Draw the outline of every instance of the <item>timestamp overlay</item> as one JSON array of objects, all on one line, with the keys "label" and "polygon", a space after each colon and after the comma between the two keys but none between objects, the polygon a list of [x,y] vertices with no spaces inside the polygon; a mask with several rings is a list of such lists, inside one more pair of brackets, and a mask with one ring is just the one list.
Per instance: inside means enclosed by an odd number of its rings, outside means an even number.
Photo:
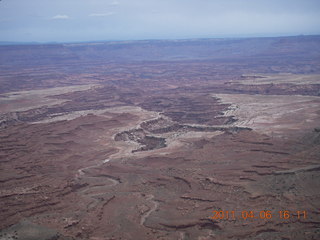
[{"label": "timestamp overlay", "polygon": [[245,209],[247,210],[213,210],[211,216],[210,214],[210,219],[215,220],[252,220],[256,219],[267,220],[277,220],[275,219],[282,220],[294,220],[292,219],[300,220],[307,219],[308,217],[308,212],[305,210],[252,210]]}]

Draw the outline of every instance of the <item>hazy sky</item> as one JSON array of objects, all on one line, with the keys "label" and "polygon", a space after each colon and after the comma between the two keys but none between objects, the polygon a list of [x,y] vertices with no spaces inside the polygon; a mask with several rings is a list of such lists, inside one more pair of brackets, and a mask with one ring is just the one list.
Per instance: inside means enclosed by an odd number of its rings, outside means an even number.
[{"label": "hazy sky", "polygon": [[1,0],[0,5],[0,41],[74,41],[107,40],[161,39],[214,37],[237,36],[260,36],[314,34],[320,34],[320,0]]}]

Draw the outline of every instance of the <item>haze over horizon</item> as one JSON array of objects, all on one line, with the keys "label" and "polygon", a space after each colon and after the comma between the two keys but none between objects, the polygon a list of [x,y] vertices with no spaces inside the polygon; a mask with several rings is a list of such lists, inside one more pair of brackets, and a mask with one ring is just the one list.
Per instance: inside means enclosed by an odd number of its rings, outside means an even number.
[{"label": "haze over horizon", "polygon": [[246,0],[203,0],[199,1],[193,0],[165,0],[161,1],[149,0],[62,0],[51,1],[47,0],[32,0],[28,1],[16,0],[1,0],[0,5],[0,41],[25,42],[63,42],[86,41],[125,40],[161,39],[207,38],[218,37],[241,37],[311,35],[320,35],[320,1],[314,0],[272,0],[268,1]]}]

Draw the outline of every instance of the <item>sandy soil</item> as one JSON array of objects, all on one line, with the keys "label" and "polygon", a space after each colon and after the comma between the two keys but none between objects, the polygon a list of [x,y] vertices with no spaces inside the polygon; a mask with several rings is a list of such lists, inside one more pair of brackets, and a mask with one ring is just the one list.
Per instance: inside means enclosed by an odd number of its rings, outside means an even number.
[{"label": "sandy soil", "polygon": [[224,112],[224,116],[234,116],[239,120],[233,124],[240,126],[253,128],[256,131],[267,134],[270,136],[282,136],[288,133],[303,131],[307,129],[318,127],[320,120],[319,112],[320,106],[320,101],[319,97],[305,96],[298,96],[300,95],[290,96],[260,95],[258,94],[255,95],[239,94],[215,94],[212,96],[221,99],[221,103],[227,103],[231,104],[228,110]]},{"label": "sandy soil", "polygon": [[10,112],[16,112],[29,110],[38,108],[44,106],[50,106],[63,103],[67,100],[56,99],[52,96],[78,91],[83,91],[99,86],[97,85],[90,84],[88,85],[69,86],[63,87],[49,88],[38,90],[11,92],[0,94],[0,113],[2,114]]},{"label": "sandy soil", "polygon": [[280,74],[275,74],[271,75],[267,74],[248,74],[242,75],[243,80],[232,81],[231,83],[238,83],[248,85],[252,85],[273,84],[293,84],[297,85],[308,84],[320,84],[320,75],[318,74],[313,74],[309,75],[299,74],[284,73]]}]

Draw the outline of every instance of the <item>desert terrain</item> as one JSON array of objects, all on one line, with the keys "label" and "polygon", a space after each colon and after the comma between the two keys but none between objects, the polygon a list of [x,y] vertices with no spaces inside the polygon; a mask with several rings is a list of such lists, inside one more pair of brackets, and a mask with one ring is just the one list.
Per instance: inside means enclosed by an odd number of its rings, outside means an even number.
[{"label": "desert terrain", "polygon": [[190,240],[261,239],[286,240],[320,239],[320,36],[299,36],[271,38],[216,39],[111,42],[0,46],[0,240],[92,240],[171,239]]}]

